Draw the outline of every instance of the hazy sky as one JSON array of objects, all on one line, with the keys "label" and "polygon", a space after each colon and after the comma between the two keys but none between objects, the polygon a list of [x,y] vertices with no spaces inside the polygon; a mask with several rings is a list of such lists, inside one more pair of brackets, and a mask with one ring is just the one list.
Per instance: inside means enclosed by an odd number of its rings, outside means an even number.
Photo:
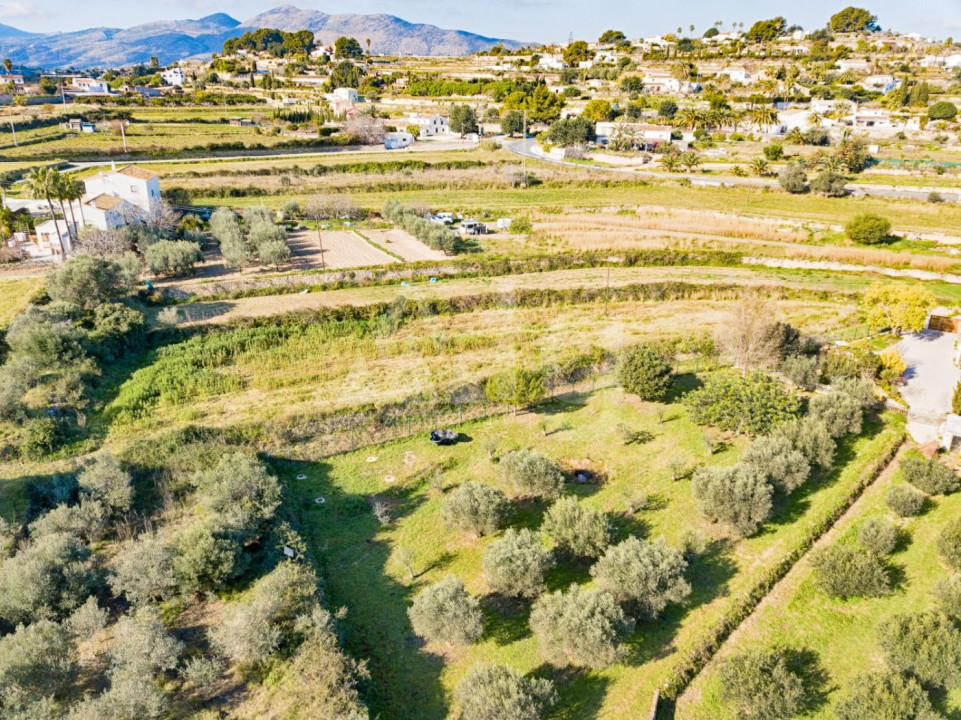
[{"label": "hazy sky", "polygon": [[[0,22],[27,30],[44,32],[79,29],[96,26],[125,27],[155,20],[193,18],[223,11],[242,21],[262,11],[281,4],[293,4],[326,12],[387,13],[412,21],[471,31],[490,36],[545,42],[565,41],[572,31],[576,38],[593,39],[609,27],[620,29],[632,37],[657,34],[694,24],[699,34],[719,19],[727,27],[733,22],[749,22],[776,14],[784,14],[790,23],[812,28],[823,26],[830,15],[845,5],[844,0],[807,0],[799,5],[761,0],[682,0],[678,1],[610,0],[599,5],[581,0],[489,0],[471,3],[430,0],[211,0],[155,0],[151,2],[132,2],[128,0],[0,0]],[[961,0],[865,0],[864,4],[877,14],[882,27],[937,37],[961,37]]]}]

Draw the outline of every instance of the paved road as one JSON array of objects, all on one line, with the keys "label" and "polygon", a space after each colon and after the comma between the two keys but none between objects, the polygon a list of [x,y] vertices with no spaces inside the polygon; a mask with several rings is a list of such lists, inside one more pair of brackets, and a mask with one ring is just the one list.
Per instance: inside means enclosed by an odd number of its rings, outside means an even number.
[{"label": "paved road", "polygon": [[[583,169],[589,169],[630,175],[641,178],[656,179],[676,179],[679,175],[666,172],[591,164],[577,163],[551,158],[533,151],[538,142],[534,139],[526,139],[510,140],[502,139],[502,146],[511,152],[534,160]],[[779,187],[778,181],[773,179],[725,177],[721,178],[690,174],[683,175],[693,186],[711,187],[733,186],[742,187]],[[926,190],[877,185],[847,185],[848,192],[885,197],[911,199],[927,199],[929,192]],[[950,201],[961,202],[961,189],[945,188],[938,191],[944,199]]]},{"label": "paved road", "polygon": [[917,442],[926,443],[937,439],[937,425],[942,415],[950,412],[953,391],[961,378],[961,370],[953,363],[957,334],[926,331],[905,336],[898,345],[898,350],[908,366],[901,394],[907,403],[910,411],[908,429]]}]

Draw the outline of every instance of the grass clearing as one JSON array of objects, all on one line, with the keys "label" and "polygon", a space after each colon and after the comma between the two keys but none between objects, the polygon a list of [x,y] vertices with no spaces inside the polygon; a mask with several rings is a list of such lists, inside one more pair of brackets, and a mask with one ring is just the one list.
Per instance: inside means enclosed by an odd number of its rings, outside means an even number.
[{"label": "grass clearing", "polygon": [[21,278],[23,279],[10,280],[0,279],[0,327],[6,327],[19,311],[26,306],[32,295],[44,285],[44,278]]},{"label": "grass clearing", "polygon": [[[827,482],[811,486],[777,509],[774,522],[758,537],[735,542],[699,516],[687,481],[672,482],[666,466],[672,459],[685,456],[691,462],[734,463],[742,441],[728,443],[719,454],[708,456],[701,429],[691,423],[681,405],[671,405],[660,418],[661,405],[625,399],[620,389],[603,389],[592,394],[569,396],[539,412],[502,417],[457,428],[472,439],[449,448],[436,448],[418,437],[316,462],[292,464],[283,477],[293,497],[307,539],[322,568],[332,603],[346,606],[345,639],[349,651],[370,658],[372,711],[385,717],[429,719],[445,717],[445,697],[467,669],[477,662],[503,661],[522,671],[555,676],[562,702],[551,718],[638,717],[650,707],[652,692],[668,678],[672,670],[735,602],[855,488],[860,471],[900,438],[900,427],[872,422],[864,436],[845,443],[839,454],[839,468]],[[411,597],[420,588],[453,572],[477,595],[487,592],[478,561],[490,538],[470,539],[445,531],[438,515],[441,497],[428,480],[439,469],[446,488],[467,479],[497,482],[486,448],[493,441],[501,453],[516,447],[533,447],[575,468],[588,467],[607,478],[601,485],[570,485],[567,490],[593,507],[613,514],[618,530],[678,542],[683,531],[693,528],[715,541],[687,572],[695,591],[687,607],[670,609],[660,621],[642,623],[630,643],[630,661],[599,672],[556,672],[543,665],[526,625],[526,606],[484,596],[486,635],[476,646],[449,651],[433,647],[418,648],[404,613]],[[559,565],[548,578],[552,590],[589,579],[587,566]],[[545,508],[541,503],[524,503],[517,506],[511,525],[537,528]],[[650,435],[650,441],[639,445],[623,446],[614,428],[621,422]],[[378,497],[392,507],[393,522],[381,527],[370,513],[369,502]],[[626,496],[643,491],[651,498],[649,509],[631,517],[626,510]],[[413,579],[402,560],[409,553]]]}]

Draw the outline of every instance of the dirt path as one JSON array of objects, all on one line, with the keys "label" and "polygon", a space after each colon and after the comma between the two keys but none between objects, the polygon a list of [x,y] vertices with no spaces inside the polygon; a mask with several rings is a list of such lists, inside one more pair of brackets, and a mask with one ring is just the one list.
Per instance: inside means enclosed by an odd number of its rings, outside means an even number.
[{"label": "dirt path", "polygon": [[884,491],[887,483],[897,470],[899,459],[904,450],[902,446],[877,477],[862,493],[858,498],[794,565],[791,569],[758,604],[754,610],[729,636],[702,670],[690,683],[677,700],[675,717],[684,718],[683,707],[699,701],[703,678],[711,671],[732,647],[736,647],[744,636],[756,630],[761,616],[770,605],[782,602],[796,591],[801,582],[810,574],[810,568],[807,561],[811,554],[835,541],[851,519],[858,514],[869,499]]}]

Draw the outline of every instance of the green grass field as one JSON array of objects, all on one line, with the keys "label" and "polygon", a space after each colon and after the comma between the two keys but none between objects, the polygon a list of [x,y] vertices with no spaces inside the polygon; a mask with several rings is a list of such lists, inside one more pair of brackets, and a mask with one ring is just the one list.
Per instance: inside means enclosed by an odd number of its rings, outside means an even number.
[{"label": "green grass field", "polygon": [[32,295],[43,286],[44,282],[43,278],[23,278],[14,280],[0,280],[0,327],[6,327],[13,318],[22,308],[26,306]]},{"label": "green grass field", "polygon": [[[852,490],[862,469],[900,439],[901,428],[872,423],[863,437],[843,445],[838,470],[826,482],[783,503],[766,531],[750,540],[734,541],[699,516],[686,479],[673,483],[667,469],[669,461],[681,457],[692,463],[728,464],[736,461],[740,440],[709,457],[701,429],[691,423],[681,405],[662,406],[626,398],[619,389],[608,389],[567,397],[538,411],[473,423],[459,428],[470,440],[448,448],[434,448],[422,436],[317,462],[292,462],[281,469],[304,532],[321,567],[331,602],[348,610],[344,623],[347,649],[370,659],[372,711],[386,718],[444,718],[447,695],[466,670],[477,662],[504,661],[519,670],[554,677],[562,698],[553,718],[638,717],[650,707],[652,694],[686,654],[742,595]],[[542,663],[526,625],[527,606],[484,596],[486,635],[470,649],[419,648],[404,613],[413,593],[451,572],[461,578],[472,592],[483,596],[487,590],[478,564],[483,548],[492,538],[472,539],[446,531],[439,517],[441,494],[429,480],[441,472],[445,490],[467,479],[496,483],[496,469],[487,454],[493,446],[498,454],[519,447],[534,447],[573,468],[589,468],[606,478],[600,485],[569,485],[567,492],[612,515],[619,534],[636,533],[677,543],[684,532],[692,529],[714,540],[706,554],[695,560],[687,575],[695,589],[688,606],[671,609],[660,621],[642,623],[630,641],[630,660],[603,671],[584,673],[553,670]],[[586,565],[560,565],[548,576],[550,589],[590,580]],[[545,507],[539,503],[520,503],[510,525],[537,528]],[[624,446],[615,429],[619,422],[651,435],[643,444]],[[380,527],[368,508],[376,497],[392,508],[393,522]],[[627,498],[643,491],[649,498],[649,508],[633,516],[627,512]],[[412,579],[403,559],[409,554]]]},{"label": "green grass field", "polygon": [[[859,673],[883,667],[875,632],[878,623],[896,614],[914,613],[933,608],[932,584],[948,572],[936,552],[935,542],[940,529],[961,512],[961,494],[933,499],[925,513],[915,518],[897,519],[886,506],[883,499],[889,487],[901,481],[898,473],[888,473],[867,491],[855,508],[831,534],[830,541],[853,542],[858,528],[867,518],[879,515],[890,517],[902,531],[902,540],[889,563],[896,581],[893,592],[883,598],[839,600],[828,597],[814,585],[809,564],[802,560],[759,611],[739,631],[736,643],[729,644],[717,659],[748,648],[780,646],[811,651],[819,657],[820,669],[827,675],[823,686],[826,697],[803,717],[821,720],[833,718],[830,707],[839,690]],[[720,700],[715,664],[693,686],[678,708],[678,717],[687,720],[733,720],[734,715]],[[932,698],[944,716],[953,720],[961,717],[961,689]]]}]

